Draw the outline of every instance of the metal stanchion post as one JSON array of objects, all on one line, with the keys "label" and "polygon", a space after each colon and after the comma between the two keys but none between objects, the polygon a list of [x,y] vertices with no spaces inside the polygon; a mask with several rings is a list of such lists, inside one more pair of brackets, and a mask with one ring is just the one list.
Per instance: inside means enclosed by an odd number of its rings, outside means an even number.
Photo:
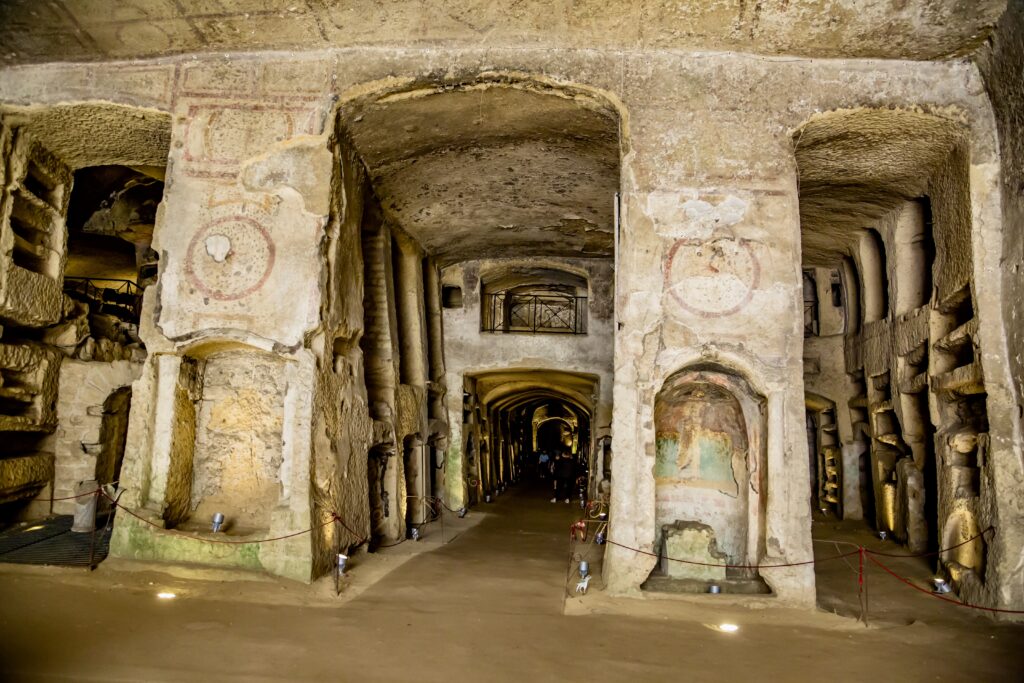
[{"label": "metal stanchion post", "polygon": [[866,627],[868,625],[868,616],[867,587],[865,579],[865,556],[866,552],[864,547],[858,547],[858,593],[861,610],[861,619]]},{"label": "metal stanchion post", "polygon": [[[89,569],[91,573],[95,568],[95,551],[96,529],[95,518],[92,525],[90,544]],[[95,498],[94,507],[94,514],[98,507],[100,491],[98,488],[93,494]]]},{"label": "metal stanchion post", "polygon": [[443,502],[439,497],[437,500],[439,515],[441,523],[442,539],[442,545],[446,544],[445,524],[444,519],[445,507]]},{"label": "metal stanchion post", "polygon": [[865,573],[864,592],[864,623],[867,627],[869,623],[869,594],[867,578]]}]

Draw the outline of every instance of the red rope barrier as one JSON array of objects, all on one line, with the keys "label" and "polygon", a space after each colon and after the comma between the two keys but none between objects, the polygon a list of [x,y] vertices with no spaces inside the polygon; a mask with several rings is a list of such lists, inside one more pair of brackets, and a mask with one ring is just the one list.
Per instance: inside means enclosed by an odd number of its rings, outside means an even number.
[{"label": "red rope barrier", "polygon": [[[224,544],[251,544],[271,542],[299,536],[327,526],[337,521],[341,521],[337,515],[332,513],[332,518],[324,523],[313,527],[289,534],[271,538],[251,540],[236,540],[203,538],[192,536],[187,537],[205,542]],[[155,528],[166,531],[166,528],[145,518],[119,503],[104,492],[102,494],[110,500],[113,506],[124,511],[131,516]]]},{"label": "red rope barrier", "polygon": [[[915,555],[893,554],[874,551],[858,545],[856,550],[826,558],[789,563],[769,565],[751,565],[710,563],[667,557],[665,559],[676,562],[700,566],[725,568],[744,569],[780,568],[806,565],[839,559],[863,552],[872,555],[903,558],[915,558],[944,553],[967,544],[983,536],[990,531],[994,531],[994,527],[990,527],[976,535],[956,545],[941,549],[937,551]],[[660,558],[660,555],[621,544],[608,538],[607,543],[641,554]]]},{"label": "red rope barrier", "polygon": [[[860,552],[860,548],[859,549],[826,558],[798,562],[768,565],[749,565],[735,564],[705,563],[696,561],[667,557],[665,559],[676,562],[700,566],[724,568],[745,569],[754,569],[777,568],[800,566],[839,559],[851,556]],[[608,539],[606,543],[638,553],[654,557],[662,557],[657,554],[630,547]]]},{"label": "red rope barrier", "polygon": [[[457,514],[461,511],[449,507],[440,497],[426,496],[407,496],[407,499],[413,499],[422,500],[435,503],[454,514]],[[431,505],[432,509],[435,506]]]},{"label": "red rope barrier", "polygon": [[915,554],[889,553],[879,551],[869,550],[866,552],[879,556],[898,558],[917,558],[933,556],[956,549],[983,537],[990,531],[995,532],[994,527],[990,526],[976,535],[958,544],[934,551]]},{"label": "red rope barrier", "polygon": [[[192,536],[185,536],[194,540],[213,543],[228,544],[254,544],[272,542],[294,537],[312,532],[337,522],[355,538],[360,539],[350,545],[356,546],[361,545],[371,539],[361,535],[353,529],[336,513],[332,513],[331,518],[322,524],[316,525],[310,528],[277,537],[262,539],[247,540],[241,539],[235,540],[208,538]],[[104,497],[108,498],[114,507],[122,510],[129,515],[150,526],[163,531],[169,531],[166,528],[140,515],[131,509],[119,503],[104,491],[99,491]],[[435,502],[450,510],[439,498],[430,497],[426,499]],[[386,545],[377,546],[378,549],[389,547],[403,543],[405,538],[397,543]]]},{"label": "red rope barrier", "polygon": [[990,612],[1014,614],[1024,614],[1024,610],[1015,610],[974,605],[950,598],[944,596],[920,587],[916,585],[910,580],[896,573],[869,554],[869,559],[887,573],[913,589],[917,591],[948,603],[963,607]]},{"label": "red rope barrier", "polygon": [[[905,558],[917,558],[940,554],[963,546],[995,530],[991,526],[978,534],[954,546],[926,553],[907,555],[873,551],[861,546],[852,551],[825,558],[798,562],[767,565],[752,565],[709,563],[666,557],[670,561],[699,566],[741,569],[763,569],[802,566],[840,559],[857,554],[859,558],[858,575],[858,592],[863,601],[865,597],[865,557],[889,574],[916,591],[957,606],[995,613],[1024,614],[1024,610],[1015,610],[974,605],[940,595],[916,585],[909,579],[898,574],[879,561],[874,556]],[[276,537],[253,540],[235,540],[188,537],[200,541],[223,544],[254,544],[278,541],[306,534],[338,522],[353,536],[361,539],[354,545],[360,545],[368,540],[353,530],[335,512],[327,522],[307,529]],[[166,528],[147,519],[121,504],[102,489],[92,491],[65,498],[51,500],[68,500],[89,495],[101,494],[109,500],[113,507],[123,510],[131,516],[155,528],[166,531]],[[607,543],[636,553],[658,558],[658,554],[631,547],[609,539]],[[587,520],[581,520],[570,527],[572,535],[580,530],[577,526],[582,526],[585,534]],[[423,499],[437,504],[453,512],[439,497],[424,497]],[[397,543],[377,547],[384,548],[403,543],[405,538]]]},{"label": "red rope barrier", "polygon": [[71,496],[59,498],[52,498],[46,499],[52,502],[65,501],[84,497],[99,494],[97,493],[102,493],[101,489],[97,489],[88,492]]},{"label": "red rope barrier", "polygon": [[363,544],[369,539],[365,537],[361,537],[361,535],[355,531],[344,522],[338,514],[333,514],[333,521],[337,521],[344,528],[354,537],[360,539],[360,540],[352,545],[358,546]]},{"label": "red rope barrier", "polygon": [[[709,563],[668,557],[664,558],[671,561],[700,566],[725,568],[748,569],[781,568],[814,564],[848,557],[855,554],[859,555],[858,578],[858,594],[863,602],[866,598],[865,571],[865,557],[889,574],[915,590],[952,604],[963,607],[991,612],[1013,614],[1024,614],[1024,610],[1015,610],[974,605],[940,595],[916,585],[910,580],[897,574],[874,557],[875,555],[888,557],[909,558],[916,558],[940,554],[958,548],[979,538],[990,531],[995,531],[992,526],[978,534],[956,545],[928,553],[909,555],[876,552],[859,545],[855,550],[830,557],[799,562],[770,565],[746,565]],[[607,543],[621,548],[652,557],[661,557],[660,555],[635,548],[607,539]]]}]

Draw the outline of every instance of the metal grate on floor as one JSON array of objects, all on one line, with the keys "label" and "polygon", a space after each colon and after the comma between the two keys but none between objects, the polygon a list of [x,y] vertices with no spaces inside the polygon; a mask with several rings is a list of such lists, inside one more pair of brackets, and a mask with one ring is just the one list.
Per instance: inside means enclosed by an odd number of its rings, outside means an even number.
[{"label": "metal grate on floor", "polygon": [[97,528],[94,541],[92,533],[80,533],[70,531],[74,518],[68,514],[50,518],[7,530],[0,535],[0,563],[30,564],[85,567],[90,565],[90,554],[94,565],[105,559],[109,551],[110,532],[104,527],[105,518],[97,518]]}]

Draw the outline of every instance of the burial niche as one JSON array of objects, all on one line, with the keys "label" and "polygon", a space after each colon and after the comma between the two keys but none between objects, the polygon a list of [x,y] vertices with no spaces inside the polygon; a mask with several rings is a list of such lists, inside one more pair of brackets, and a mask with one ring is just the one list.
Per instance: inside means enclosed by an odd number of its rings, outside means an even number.
[{"label": "burial niche", "polygon": [[[656,544],[661,558],[645,588],[704,592],[711,583],[733,592],[765,592],[769,590],[753,570],[715,566],[755,564],[761,548],[763,445],[762,401],[739,376],[712,368],[680,371],[667,380],[655,400],[656,456],[654,470],[656,489]],[[700,564],[675,561],[681,559]]]},{"label": "burial niche", "polygon": [[209,529],[209,521],[217,511],[229,518],[223,530],[238,535],[261,534],[270,528],[272,511],[281,502],[283,452],[284,406],[287,383],[286,362],[274,354],[247,347],[229,346],[182,358],[175,388],[174,423],[171,441],[167,499],[164,517],[168,527],[191,533]]}]

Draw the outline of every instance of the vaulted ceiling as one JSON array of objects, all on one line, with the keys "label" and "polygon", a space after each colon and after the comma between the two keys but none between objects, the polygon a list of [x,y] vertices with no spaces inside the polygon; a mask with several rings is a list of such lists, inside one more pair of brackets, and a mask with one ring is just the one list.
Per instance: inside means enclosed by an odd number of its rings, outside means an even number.
[{"label": "vaulted ceiling", "polygon": [[386,217],[444,262],[499,256],[552,256],[611,257],[614,195],[619,186],[619,134],[617,113],[598,100],[582,94],[524,84],[480,83],[456,89],[426,89],[348,105],[341,108],[341,128],[364,162]]},{"label": "vaulted ceiling", "polygon": [[880,218],[904,202],[927,194],[929,183],[957,146],[964,144],[966,133],[963,127],[948,119],[913,111],[859,109],[825,113],[814,118],[796,133],[796,158],[799,171],[800,208],[803,259],[806,264],[827,265],[835,263],[853,250],[860,237],[861,229],[875,225]]}]

